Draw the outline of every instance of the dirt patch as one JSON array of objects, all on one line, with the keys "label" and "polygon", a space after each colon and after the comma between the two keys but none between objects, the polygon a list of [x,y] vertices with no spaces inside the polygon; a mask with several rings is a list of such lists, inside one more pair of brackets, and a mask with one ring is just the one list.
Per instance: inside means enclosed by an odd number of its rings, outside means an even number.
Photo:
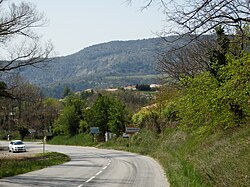
[{"label": "dirt patch", "polygon": [[39,149],[29,149],[28,151],[24,152],[16,152],[18,153],[9,152],[7,148],[6,149],[0,150],[0,159],[6,158],[10,159],[9,158],[21,159],[31,157],[36,154],[39,153],[41,153],[41,150]]}]

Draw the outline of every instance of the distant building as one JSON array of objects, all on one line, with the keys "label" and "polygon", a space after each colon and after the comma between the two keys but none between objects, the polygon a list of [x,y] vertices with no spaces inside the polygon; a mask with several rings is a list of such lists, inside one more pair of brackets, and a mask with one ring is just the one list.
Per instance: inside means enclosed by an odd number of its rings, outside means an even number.
[{"label": "distant building", "polygon": [[141,108],[143,109],[144,109],[144,110],[157,108],[158,104],[154,103],[156,104],[149,105]]},{"label": "distant building", "polygon": [[131,85],[123,88],[125,89],[123,90],[132,90],[130,91],[134,90],[132,91],[136,90],[136,86],[135,85]]},{"label": "distant building", "polygon": [[110,89],[105,89],[105,91],[112,92],[118,91],[118,89],[116,88],[108,88]]},{"label": "distant building", "polygon": [[150,88],[156,88],[154,89],[159,88],[163,85],[157,84],[150,84]]},{"label": "distant building", "polygon": [[94,93],[94,90],[90,88],[83,91],[90,93]]}]

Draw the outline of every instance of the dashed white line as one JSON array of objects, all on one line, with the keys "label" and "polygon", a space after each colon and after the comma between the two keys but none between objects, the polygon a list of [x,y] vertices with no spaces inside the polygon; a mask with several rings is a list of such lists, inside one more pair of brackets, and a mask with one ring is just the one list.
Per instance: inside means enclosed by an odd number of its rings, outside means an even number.
[{"label": "dashed white line", "polygon": [[97,176],[103,172],[103,170],[99,171],[99,172],[94,175]]},{"label": "dashed white line", "polygon": [[[100,175],[106,168],[107,170],[107,167],[111,164],[111,160],[109,159],[108,158],[108,163],[101,169],[103,170],[101,170],[93,176],[86,181],[84,182],[87,183],[88,183],[93,180],[96,176]],[[82,187],[85,185],[83,184],[80,185],[76,187]]]},{"label": "dashed white line", "polygon": [[96,176],[92,176],[91,178],[86,181],[86,183],[87,183],[94,179],[95,177]]}]

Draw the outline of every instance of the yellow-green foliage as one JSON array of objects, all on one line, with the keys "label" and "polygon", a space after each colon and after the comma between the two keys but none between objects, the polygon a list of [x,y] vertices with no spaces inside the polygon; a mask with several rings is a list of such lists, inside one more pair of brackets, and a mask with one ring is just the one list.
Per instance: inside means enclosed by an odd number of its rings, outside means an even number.
[{"label": "yellow-green foliage", "polygon": [[141,126],[150,115],[152,110],[153,109],[149,110],[150,109],[143,107],[145,108],[142,108],[139,112],[135,113],[132,117],[132,123],[136,125],[137,126]]},{"label": "yellow-green foliage", "polygon": [[184,95],[179,98],[177,106],[178,113],[178,117],[181,123],[187,127],[197,127],[206,125],[213,126],[219,126],[226,128],[240,125],[245,123],[249,119],[250,113],[250,64],[250,53],[242,53],[241,57],[236,57],[229,55],[227,56],[228,64],[220,68],[218,72],[220,77],[220,82],[213,76],[209,72],[205,72],[193,78],[187,77],[182,80],[182,84],[184,85],[185,89]]},{"label": "yellow-green foliage", "polygon": [[141,110],[132,116],[132,123],[141,128],[145,128],[153,130],[159,132],[161,132],[163,125],[161,118],[161,111],[158,105],[156,104],[150,106],[142,108]]}]

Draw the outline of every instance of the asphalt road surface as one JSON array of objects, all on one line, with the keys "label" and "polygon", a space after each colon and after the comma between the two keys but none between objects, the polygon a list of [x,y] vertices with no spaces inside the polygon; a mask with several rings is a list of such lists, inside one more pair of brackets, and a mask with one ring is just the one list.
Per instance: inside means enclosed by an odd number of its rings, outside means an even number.
[{"label": "asphalt road surface", "polygon": [[[12,177],[0,179],[0,187],[27,187],[31,186],[42,187],[48,187],[63,186],[72,187],[70,186],[79,187],[168,187],[169,185],[167,180],[160,165],[154,160],[152,158],[136,154],[126,152],[111,150],[100,149],[88,147],[70,146],[66,146],[46,145],[45,149],[47,153],[51,151],[60,152],[68,155],[71,157],[71,161],[61,165],[53,166],[40,170]],[[36,152],[42,152],[43,148],[42,144],[34,143],[27,143],[28,149],[28,153],[3,153],[7,156],[22,156],[20,155]],[[2,146],[5,143],[1,142]]]}]

